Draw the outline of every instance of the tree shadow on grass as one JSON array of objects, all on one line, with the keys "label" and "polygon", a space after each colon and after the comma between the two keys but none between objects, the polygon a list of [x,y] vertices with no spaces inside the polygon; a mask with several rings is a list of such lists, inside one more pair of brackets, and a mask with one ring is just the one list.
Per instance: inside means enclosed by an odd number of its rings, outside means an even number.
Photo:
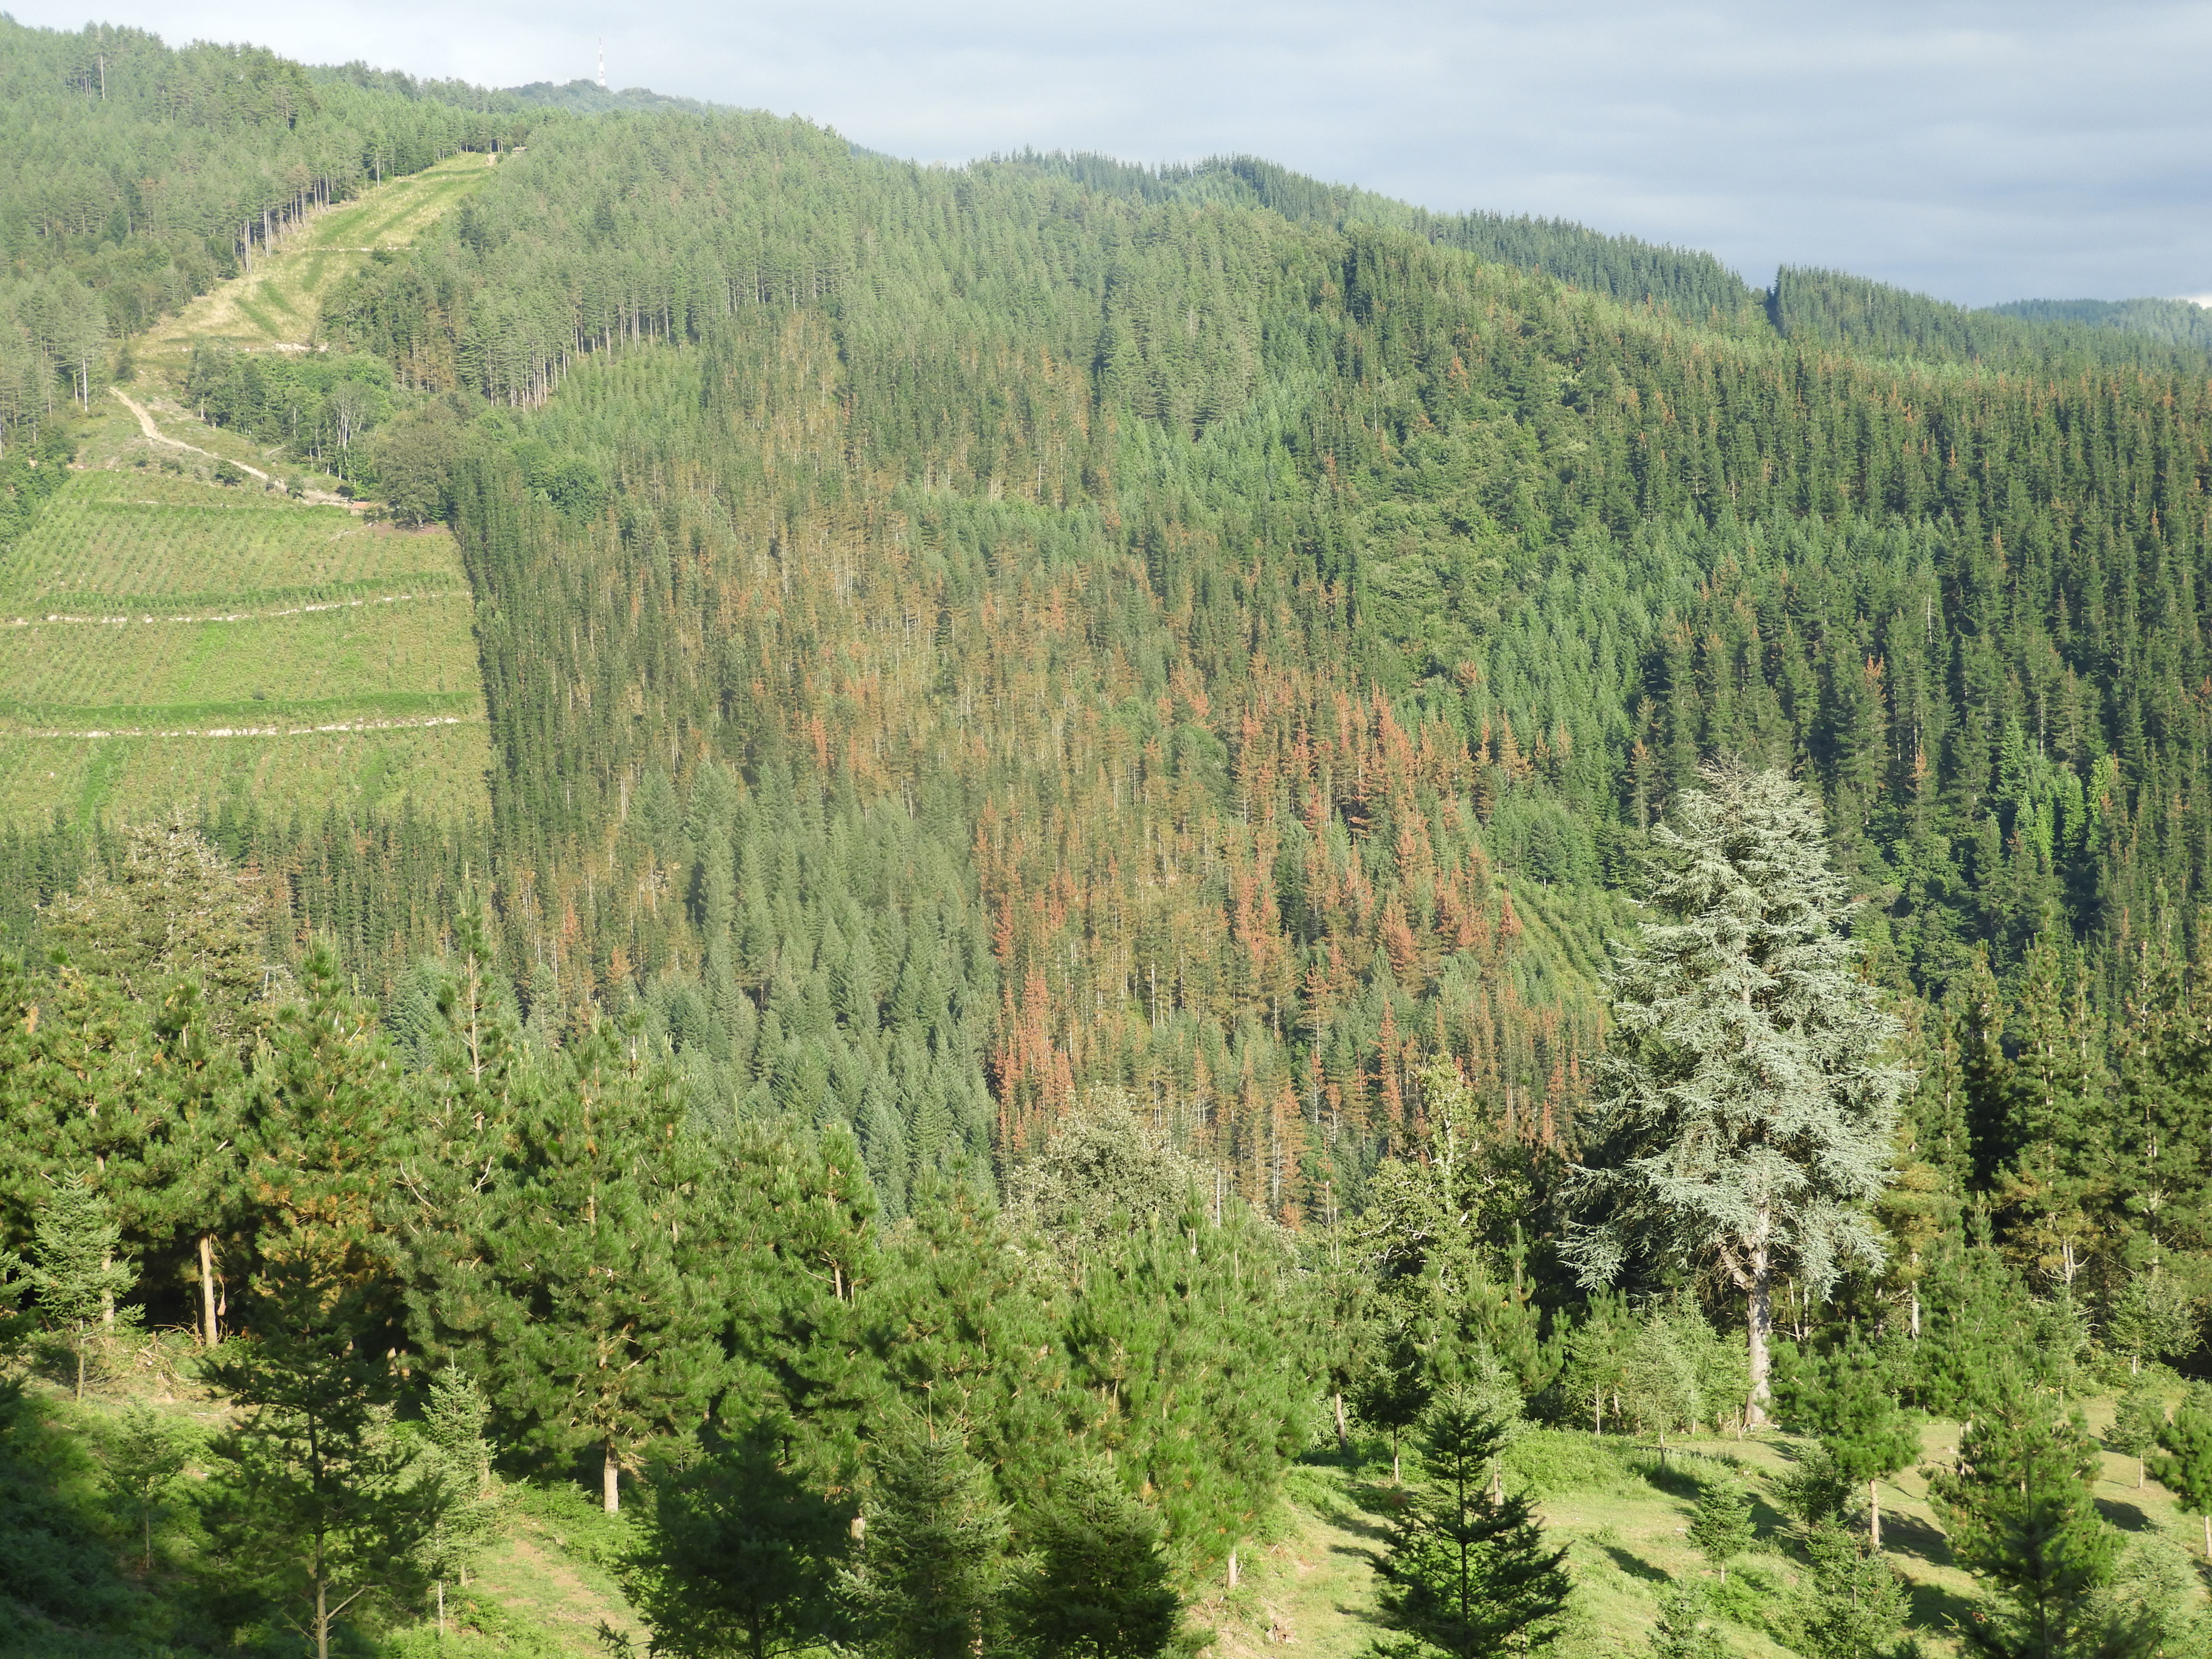
[{"label": "tree shadow on grass", "polygon": [[1610,1543],[1601,1543],[1598,1546],[1622,1572],[1632,1577],[1653,1583],[1666,1583],[1673,1581],[1671,1575],[1623,1547]]},{"label": "tree shadow on grass", "polygon": [[1389,1487],[1371,1487],[1354,1481],[1340,1495],[1313,1496],[1304,1499],[1308,1506],[1334,1528],[1379,1545],[1387,1537],[1389,1523],[1397,1510],[1388,1500]]},{"label": "tree shadow on grass", "polygon": [[2141,1533],[2149,1528],[2151,1522],[2144,1511],[2133,1502],[2097,1497],[2093,1500],[2096,1509],[2104,1519],[2118,1528],[2130,1533]]},{"label": "tree shadow on grass", "polygon": [[1747,1486],[1744,1489],[1752,1502],[1751,1518],[1754,1536],[1762,1544],[1778,1548],[1780,1541],[1787,1537],[1793,1523],[1791,1517],[1770,1502],[1756,1490]]},{"label": "tree shadow on grass", "polygon": [[1909,1583],[1910,1629],[1942,1634],[1966,1626],[1973,1622],[1974,1601],[1945,1586],[1921,1582]]},{"label": "tree shadow on grass", "polygon": [[1948,1568],[1955,1565],[1946,1535],[1929,1522],[1911,1515],[1884,1513],[1881,1532],[1884,1551],[1912,1556],[1931,1565]]}]

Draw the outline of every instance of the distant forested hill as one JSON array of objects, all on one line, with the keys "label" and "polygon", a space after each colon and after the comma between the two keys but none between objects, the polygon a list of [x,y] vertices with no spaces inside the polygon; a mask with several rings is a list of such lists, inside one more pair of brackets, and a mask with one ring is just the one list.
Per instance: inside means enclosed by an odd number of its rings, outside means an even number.
[{"label": "distant forested hill", "polygon": [[[1164,171],[1032,154],[947,172],[872,157],[805,122],[672,110],[546,123],[419,246],[372,259],[330,301],[323,338],[381,358],[416,404],[398,421],[467,553],[496,754],[489,869],[501,959],[547,1041],[602,1010],[634,1008],[708,1098],[854,1125],[887,1203],[938,1170],[981,1175],[1098,1080],[1133,1086],[1258,1200],[1288,1214],[1335,1200],[1410,1130],[1419,1065],[1449,1054],[1544,1137],[1568,1136],[1598,1038],[1595,985],[1650,826],[1707,755],[1743,752],[1818,780],[1888,975],[1933,1000],[1978,981],[2079,982],[2086,1019],[2116,1012],[2151,962],[2185,956],[2212,849],[2205,814],[2205,381],[2180,346],[2087,326],[1968,313],[1844,277],[1788,271],[1764,301],[1709,258],[1543,222],[1429,216],[1242,161]],[[418,895],[460,889],[468,853],[385,828],[309,912],[395,998],[438,924]],[[25,844],[29,898],[94,857],[75,831]],[[272,849],[259,805],[228,802],[219,818],[233,847]],[[465,96],[398,88],[394,105],[465,120]]]},{"label": "distant forested hill", "polygon": [[419,88],[375,89],[343,76],[319,76],[260,49],[198,45],[175,51],[141,31],[94,26],[75,34],[28,28],[0,16],[0,459],[10,440],[27,436],[64,392],[83,401],[107,372],[116,344],[245,265],[312,210],[349,198],[368,181],[423,167],[444,155],[514,141],[528,125]]},{"label": "distant forested hill", "polygon": [[[1158,1654],[1187,1605],[1256,1619],[1291,1460],[1316,1457],[1392,1504],[1400,1565],[1486,1486],[1601,1494],[1568,1566],[1583,1592],[1555,1659],[1714,1640],[1714,1620],[1829,1658],[1959,1629],[2098,1631],[2130,1652],[2202,1648],[2197,1584],[2162,1534],[2205,1505],[2212,1416],[2166,1364],[2212,1376],[2212,378],[2190,318],[2143,307],[1972,312],[1840,274],[1787,268],[1762,292],[1707,257],[1543,220],[1430,214],[1243,159],[1161,169],[1030,152],[953,169],[892,161],[804,119],[307,69],[249,50],[0,27],[0,1282],[46,1372],[0,1400],[0,1597],[41,1619],[189,1651],[292,1651],[340,1573],[347,1651],[532,1649],[544,1609],[468,1565],[504,1471],[676,1648],[908,1639],[898,1609],[969,1583],[941,1650],[999,1652],[1000,1607],[1049,1653],[1104,1537]],[[148,1390],[204,1376],[234,1429],[217,1474],[101,1394],[126,1370]],[[1807,1431],[1769,1494],[1805,1524],[1759,1534],[1744,1475],[1767,1407]],[[1632,1488],[1663,1544],[1695,1482],[1697,1549],[1737,1577],[1613,1548]],[[2123,1389],[2106,1443],[2149,1460],[2114,1501],[2075,1402]],[[1564,1595],[1517,1497],[1490,1534]],[[1880,1545],[1883,1482],[1926,1478],[1936,1502]],[[1911,1474],[1925,1413],[1963,1423],[1958,1467]],[[1642,1457],[1705,1426],[1710,1462]]]},{"label": "distant forested hill", "polygon": [[[494,785],[520,969],[550,1021],[583,999],[640,999],[710,1089],[856,1121],[886,1190],[939,1158],[981,1158],[1098,1078],[1136,1084],[1272,1201],[1314,1203],[1402,1133],[1416,1062],[1448,1052],[1558,1133],[1579,1095],[1604,919],[1653,818],[1708,753],[1751,752],[1817,777],[1895,971],[1931,993],[2044,951],[2116,1008],[2145,939],[2180,950],[2203,872],[2203,379],[2070,360],[2063,380],[1899,366],[1837,339],[1708,325],[1477,257],[1413,228],[1304,215],[1025,161],[950,173],[864,158],[811,126],[733,114],[562,128],[501,176],[442,244],[366,273],[332,327],[424,384],[469,388],[494,405],[455,481],[455,517],[483,594],[486,678],[503,759]],[[562,510],[535,480],[565,455],[606,482],[604,507]],[[944,869],[903,902],[892,871]]]},{"label": "distant forested hill", "polygon": [[2212,352],[2212,314],[2194,301],[2174,299],[2143,298],[2117,301],[2090,300],[2065,301],[2026,300],[1991,307],[1995,313],[2033,322],[2072,324],[2139,334],[2171,344]]}]

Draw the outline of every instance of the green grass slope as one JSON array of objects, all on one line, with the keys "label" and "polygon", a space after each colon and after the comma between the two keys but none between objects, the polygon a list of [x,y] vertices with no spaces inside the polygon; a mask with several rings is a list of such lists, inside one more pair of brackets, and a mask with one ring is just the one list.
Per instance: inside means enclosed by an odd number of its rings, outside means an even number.
[{"label": "green grass slope", "polygon": [[[1536,1492],[1541,1518],[1556,1542],[1566,1546],[1577,1597],[1570,1649],[1574,1659],[1646,1652],[1663,1592],[1675,1579],[1701,1580],[1713,1588],[1730,1652],[1739,1659],[1775,1659],[1796,1650],[1791,1618],[1804,1563],[1791,1546],[1774,1481],[1809,1443],[1782,1433],[1672,1444],[1663,1466],[1651,1449],[1577,1431],[1532,1430],[1509,1457],[1509,1474]],[[1385,1546],[1395,1500],[1387,1449],[1371,1446],[1367,1462],[1350,1468],[1331,1460],[1293,1470],[1275,1534],[1246,1556],[1235,1591],[1221,1586],[1194,1611],[1197,1621],[1218,1632],[1212,1659],[1247,1659],[1286,1644],[1311,1659],[1354,1659],[1387,1630],[1377,1620],[1374,1561]],[[1977,1597],[1975,1582],[1953,1561],[1918,1467],[1882,1484],[1884,1550],[1908,1586],[1912,1633],[1928,1653],[1956,1651],[1955,1630]],[[2160,1536],[2191,1556],[2202,1556],[2203,1525],[2154,1480],[2139,1485],[2136,1460],[2107,1452],[2093,1494],[2100,1513],[2127,1537]],[[1701,1473],[1730,1471],[1753,1493],[1758,1541],[1721,1585],[1686,1538]],[[1955,1453],[1961,1425],[1934,1420],[1923,1428],[1924,1462],[1947,1464]],[[2093,1428],[2110,1426],[2111,1401],[2086,1402]]]},{"label": "green grass slope", "polygon": [[325,300],[338,283],[376,251],[403,248],[480,186],[497,157],[463,152],[417,173],[392,179],[311,220],[273,253],[257,259],[252,271],[217,286],[155,328],[132,348],[140,362],[179,376],[197,343],[220,343],[241,350],[301,349],[312,341]]},{"label": "green grass slope", "polygon": [[[472,190],[487,168],[484,156],[465,155],[378,188],[319,218],[251,274],[227,283],[131,347],[143,374],[96,401],[80,428],[79,466],[0,565],[0,824],[122,817],[243,795],[278,811],[403,807],[442,820],[483,817],[489,754],[468,583],[450,532],[378,525],[336,497],[285,494],[280,462],[244,435],[204,424],[171,395],[198,343],[265,351],[308,349],[327,289],[373,247],[403,245]],[[243,472],[243,483],[216,482],[224,462]]]}]

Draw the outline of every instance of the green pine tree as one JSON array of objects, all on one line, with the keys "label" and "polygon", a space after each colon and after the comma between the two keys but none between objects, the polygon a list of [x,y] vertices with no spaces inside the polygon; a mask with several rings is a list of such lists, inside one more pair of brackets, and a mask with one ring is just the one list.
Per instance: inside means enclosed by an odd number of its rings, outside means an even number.
[{"label": "green pine tree", "polygon": [[1526,1496],[1493,1497],[1490,1470],[1504,1447],[1505,1426],[1462,1389],[1441,1391],[1417,1425],[1419,1479],[1377,1565],[1384,1618],[1405,1636],[1382,1648],[1406,1659],[1438,1652],[1461,1659],[1504,1650],[1528,1655],[1546,1651],[1561,1638],[1569,1587],[1564,1549],[1549,1549]]},{"label": "green pine tree", "polygon": [[1877,1354],[1855,1339],[1804,1370],[1795,1385],[1786,1417],[1790,1427],[1817,1436],[1831,1468],[1838,1476],[1864,1489],[1869,1503],[1869,1547],[1881,1549],[1879,1482],[1914,1462],[1921,1450],[1917,1419],[1898,1406]]},{"label": "green pine tree", "polygon": [[408,1459],[388,1432],[379,1412],[392,1395],[389,1370],[374,1351],[362,1287],[312,1256],[270,1263],[253,1283],[250,1339],[227,1344],[207,1365],[207,1376],[236,1403],[240,1416],[217,1446],[228,1474],[210,1505],[209,1523],[215,1554],[238,1582],[267,1597],[312,1644],[317,1659],[327,1659],[340,1618],[363,1599],[408,1600],[422,1583],[421,1546],[435,1519],[436,1493],[409,1478]]},{"label": "green pine tree", "polygon": [[151,1573],[155,1527],[167,1511],[176,1483],[190,1461],[190,1447],[181,1433],[146,1405],[135,1404],[127,1408],[102,1451],[101,1459],[110,1491],[119,1506],[126,1510],[139,1531],[142,1547],[142,1571]]},{"label": "green pine tree", "polygon": [[416,1293],[417,1320],[434,1351],[460,1357],[532,1449],[554,1460],[594,1457],[605,1510],[619,1510],[621,1472],[638,1466],[658,1440],[696,1428],[727,1374],[716,1328],[724,1313],[723,1264],[710,1229],[712,1180],[670,1071],[645,1060],[635,1038],[603,1024],[579,1037],[562,1056],[562,1074],[521,1111],[512,1151],[469,1200],[415,1213],[441,1236],[416,1243],[416,1261],[429,1265]]},{"label": "green pine tree", "polygon": [[876,1468],[873,1496],[864,1510],[863,1545],[841,1581],[868,1651],[890,1659],[962,1659],[992,1649],[1001,1618],[1008,1525],[1005,1510],[991,1499],[982,1470],[951,1436],[912,1431],[883,1451]]},{"label": "green pine tree", "polygon": [[2155,1266],[2131,1275],[2112,1306],[2107,1321],[2107,1336],[2112,1346],[2129,1358],[2131,1373],[2140,1371],[2145,1361],[2176,1361],[2197,1346],[2200,1335],[2198,1314],[2192,1297],[2174,1273]]},{"label": "green pine tree", "polygon": [[2184,1509],[2203,1517],[2208,1561],[2212,1561],[2212,1389],[2200,1383],[2192,1386],[2166,1422],[2156,1433],[2157,1454],[2149,1460],[2150,1473],[2172,1492]]},{"label": "green pine tree", "polygon": [[2098,1617],[2097,1594],[2111,1577],[2117,1553],[2116,1534],[2098,1515],[2090,1495],[2100,1459],[2078,1413],[2063,1413],[2051,1396],[2014,1372],[2002,1376],[1979,1403],[1960,1443],[1956,1467],[1931,1474],[1930,1492],[1957,1561],[1990,1586],[1974,1618],[1960,1628],[1968,1647],[1989,1659],[2067,1659],[2094,1655],[2117,1659],[2132,1650],[2108,1645],[2114,1637]]},{"label": "green pine tree", "polygon": [[1660,1595],[1659,1616],[1654,1625],[1650,1650],[1652,1659],[1726,1659],[1729,1648],[1711,1613],[1710,1597],[1704,1585],[1678,1582]]},{"label": "green pine tree", "polygon": [[1697,1506],[1686,1533],[1692,1544],[1716,1568],[1722,1581],[1725,1583],[1729,1562],[1750,1548],[1755,1535],[1752,1520],[1753,1504],[1750,1494],[1732,1479],[1715,1476],[1700,1481]]},{"label": "green pine tree", "polygon": [[37,1292],[41,1316],[59,1331],[75,1364],[75,1395],[82,1399],[88,1355],[105,1327],[119,1320],[136,1320],[140,1311],[118,1305],[137,1280],[137,1267],[117,1258],[121,1232],[106,1200],[88,1177],[58,1181],[40,1211],[31,1254],[31,1282]]},{"label": "green pine tree", "polygon": [[2116,1403],[2113,1425],[2104,1438],[2110,1447],[2137,1461],[2137,1489],[2142,1486],[2146,1471],[2146,1460],[2168,1425],[2164,1393],[2154,1376],[2138,1372]]},{"label": "green pine tree", "polygon": [[1176,1648],[1182,1617],[1182,1601],[1173,1588],[1158,1516],[1127,1494],[1110,1469],[1079,1466],[1067,1472],[1040,1515],[1023,1530],[1022,1540],[1032,1563],[1009,1587],[1007,1620],[1015,1639],[1039,1659],[1064,1655],[1074,1659],[1155,1659]]},{"label": "green pine tree", "polygon": [[1638,1258],[1713,1261],[1748,1300],[1751,1425],[1765,1415],[1774,1285],[1788,1271],[1820,1293],[1849,1265],[1879,1266],[1883,1254],[1866,1210],[1883,1187],[1905,1073],[1881,1058],[1899,1027],[1853,965],[1857,949],[1842,930],[1852,909],[1844,881],[1828,867],[1820,809],[1808,791],[1778,775],[1714,765],[1653,836],[1664,861],[1647,898],[1659,919],[1644,924],[1639,947],[1621,956],[1610,977],[1613,1030],[1577,1193],[1583,1213],[1567,1249],[1585,1285],[1613,1283]]},{"label": "green pine tree", "polygon": [[432,1504],[432,1522],[418,1550],[422,1566],[434,1583],[441,1637],[446,1626],[446,1585],[449,1579],[465,1586],[468,1572],[500,1534],[504,1507],[484,1431],[489,1409],[481,1389],[466,1372],[450,1365],[434,1376],[423,1410],[422,1428],[427,1451],[419,1476],[428,1486]]},{"label": "green pine tree", "polygon": [[687,1468],[664,1471],[653,1483],[623,1569],[624,1588],[653,1632],[653,1651],[682,1659],[762,1659],[829,1648],[851,1634],[836,1593],[839,1570],[851,1547],[851,1510],[824,1497],[785,1461],[783,1436],[763,1426],[741,1434],[713,1455]]},{"label": "green pine tree", "polygon": [[1621,1409],[1639,1431],[1654,1436],[1663,1452],[1668,1434],[1689,1432],[1705,1414],[1706,1405],[1695,1361],[1663,1305],[1655,1303],[1646,1307],[1622,1364],[1620,1395]]},{"label": "green pine tree", "polygon": [[1790,1621],[1796,1626],[1793,1645],[1813,1659],[1882,1659],[1899,1650],[1911,1608],[1906,1587],[1893,1565],[1855,1530],[1821,1522],[1806,1528],[1802,1538],[1812,1567],[1803,1582]]}]

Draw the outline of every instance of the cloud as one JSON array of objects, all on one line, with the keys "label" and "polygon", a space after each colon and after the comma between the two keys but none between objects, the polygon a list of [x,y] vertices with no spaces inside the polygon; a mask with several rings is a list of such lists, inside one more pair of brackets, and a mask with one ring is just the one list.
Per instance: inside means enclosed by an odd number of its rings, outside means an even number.
[{"label": "cloud", "polygon": [[[588,7],[572,0],[487,0],[465,9],[410,0],[295,6],[118,0],[107,15],[172,38],[253,39],[316,62],[349,59],[497,84],[589,76],[604,33],[611,82],[809,116],[876,149],[946,161],[1026,145],[1092,149],[1146,161],[1243,150],[1442,209],[1481,207],[1546,214],[1713,251],[1759,281],[1780,262],[1838,266],[1966,301],[2199,292],[2212,283],[2212,113],[2199,89],[2212,54],[2212,8],[2202,3],[1901,3],[1790,7],[1738,1],[1373,0],[1369,4],[1139,0],[1115,8],[987,0],[829,0],[806,8]],[[18,0],[21,21],[76,27],[79,0]]]}]

